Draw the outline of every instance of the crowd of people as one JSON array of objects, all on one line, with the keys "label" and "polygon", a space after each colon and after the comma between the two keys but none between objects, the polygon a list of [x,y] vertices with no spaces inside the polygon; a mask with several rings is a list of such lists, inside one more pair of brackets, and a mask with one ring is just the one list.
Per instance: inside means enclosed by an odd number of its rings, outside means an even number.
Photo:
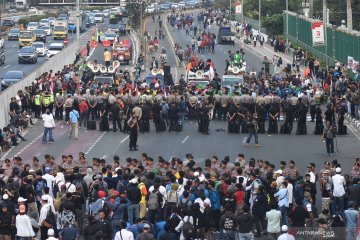
[{"label": "crowd of people", "polygon": [[[31,163],[24,163],[20,156],[6,160],[0,171],[1,198],[0,209],[0,238],[10,240],[15,236],[19,239],[60,239],[64,240],[83,239],[121,240],[126,239],[157,239],[162,240],[183,239],[210,239],[243,240],[258,237],[265,239],[339,239],[354,240],[357,234],[358,212],[357,208],[360,203],[360,159],[357,158],[350,173],[344,174],[338,161],[325,162],[319,171],[314,163],[309,163],[304,174],[299,170],[294,160],[282,161],[277,165],[261,159],[245,158],[244,154],[239,154],[234,158],[226,156],[221,160],[216,156],[206,159],[204,163],[196,162],[192,154],[187,154],[183,160],[176,157],[166,160],[160,156],[155,160],[144,152],[139,158],[120,159],[117,155],[111,160],[95,158],[90,165],[84,154],[80,152],[78,156],[63,155],[61,164],[56,164],[53,157],[47,153],[42,160],[34,156]],[[301,236],[298,231],[306,230],[315,232],[314,236]]]}]

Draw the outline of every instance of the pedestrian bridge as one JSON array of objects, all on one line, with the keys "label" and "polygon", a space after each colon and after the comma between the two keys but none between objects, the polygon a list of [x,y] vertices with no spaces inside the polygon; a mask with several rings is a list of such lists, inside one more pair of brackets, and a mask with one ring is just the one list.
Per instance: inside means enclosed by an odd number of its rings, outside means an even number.
[{"label": "pedestrian bridge", "polygon": [[[76,0],[39,0],[38,3],[39,6],[69,6],[76,5]],[[119,1],[117,0],[91,0],[89,1],[80,1],[80,5],[100,6],[119,6]]]}]

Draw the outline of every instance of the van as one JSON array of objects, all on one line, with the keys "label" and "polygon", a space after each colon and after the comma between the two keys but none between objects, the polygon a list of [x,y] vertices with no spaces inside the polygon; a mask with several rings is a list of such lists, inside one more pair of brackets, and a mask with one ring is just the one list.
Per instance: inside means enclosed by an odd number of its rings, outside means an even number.
[{"label": "van", "polygon": [[229,26],[222,26],[224,27],[220,27],[218,33],[218,38],[217,40],[218,44],[231,43],[233,43],[235,34],[231,31],[231,27]]},{"label": "van", "polygon": [[36,41],[36,37],[35,34],[31,31],[20,31],[19,36],[19,48],[21,48],[25,46],[30,46]]}]

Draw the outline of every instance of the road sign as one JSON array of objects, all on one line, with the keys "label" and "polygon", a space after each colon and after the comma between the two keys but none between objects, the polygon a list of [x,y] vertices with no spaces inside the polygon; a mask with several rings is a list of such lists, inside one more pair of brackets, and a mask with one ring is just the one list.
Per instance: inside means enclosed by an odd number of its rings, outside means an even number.
[{"label": "road sign", "polygon": [[312,21],[312,36],[313,46],[320,46],[325,44],[324,29],[324,27],[323,22],[318,21],[314,21],[313,23]]},{"label": "road sign", "polygon": [[241,2],[236,2],[235,5],[235,13],[237,14],[241,14],[242,13]]}]

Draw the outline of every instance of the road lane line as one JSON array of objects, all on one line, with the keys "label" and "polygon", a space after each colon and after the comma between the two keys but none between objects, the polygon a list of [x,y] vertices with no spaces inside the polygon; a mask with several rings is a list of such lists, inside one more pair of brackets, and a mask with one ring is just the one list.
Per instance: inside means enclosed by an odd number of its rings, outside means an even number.
[{"label": "road lane line", "polygon": [[103,137],[106,133],[106,132],[102,133],[98,138],[99,139],[96,139],[90,147],[85,153],[86,156],[95,146]]},{"label": "road lane line", "polygon": [[355,136],[359,141],[360,139],[360,137],[356,130],[352,127],[348,120],[345,120],[345,123],[347,123],[347,125],[351,131]]},{"label": "road lane line", "polygon": [[8,65],[3,67],[3,69],[5,69],[10,66],[12,66],[10,64]]},{"label": "road lane line", "polygon": [[129,137],[128,135],[126,138],[125,136],[125,138],[121,140],[121,143],[125,142]]},{"label": "road lane line", "polygon": [[182,142],[183,144],[188,140],[189,136],[186,136],[183,140]]}]

